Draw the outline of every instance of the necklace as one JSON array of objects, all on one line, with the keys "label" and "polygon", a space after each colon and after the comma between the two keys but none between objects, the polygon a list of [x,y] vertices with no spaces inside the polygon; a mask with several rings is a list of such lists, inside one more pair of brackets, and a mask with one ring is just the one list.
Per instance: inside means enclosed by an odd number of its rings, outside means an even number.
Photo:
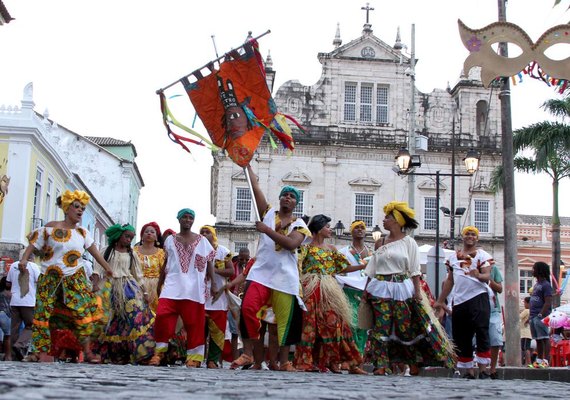
[{"label": "necklace", "polygon": [[[369,250],[367,246],[365,244],[364,246],[360,251],[353,245],[351,244],[350,246],[360,257],[361,258],[367,257],[369,253]],[[364,252],[364,256],[363,254]]]}]

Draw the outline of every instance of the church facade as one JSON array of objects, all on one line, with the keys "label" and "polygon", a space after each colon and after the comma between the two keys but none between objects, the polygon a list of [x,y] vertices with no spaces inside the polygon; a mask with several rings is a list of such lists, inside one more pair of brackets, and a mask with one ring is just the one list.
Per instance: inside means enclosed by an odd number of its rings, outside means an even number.
[{"label": "church facade", "polygon": [[[433,244],[437,226],[436,215],[440,213],[439,230],[442,243],[450,237],[450,219],[439,210],[441,206],[451,208],[451,177],[442,175],[439,184],[440,203],[436,202],[436,172],[450,175],[452,162],[451,144],[455,144],[455,173],[466,175],[462,160],[469,148],[477,150],[481,156],[479,170],[471,176],[456,176],[454,190],[455,206],[465,208],[464,214],[455,218],[455,236],[459,235],[462,226],[475,225],[480,229],[482,245],[501,262],[503,255],[503,213],[502,196],[488,190],[492,170],[501,163],[499,92],[484,88],[476,68],[461,75],[455,85],[446,89],[435,89],[430,93],[415,92],[412,108],[412,59],[403,53],[399,37],[392,47],[374,35],[370,25],[366,23],[361,36],[343,45],[337,28],[333,51],[317,53],[322,67],[322,76],[313,86],[303,86],[296,80],[287,81],[273,93],[278,110],[292,116],[306,128],[306,133],[294,132],[296,147],[292,154],[273,150],[263,141],[251,165],[269,202],[277,206],[280,188],[284,185],[294,185],[302,192],[302,198],[295,211],[298,216],[324,213],[331,217],[333,226],[340,221],[345,228],[344,233],[333,239],[339,247],[350,241],[348,228],[354,219],[363,219],[370,231],[377,225],[382,227],[382,206],[393,200],[406,201],[411,198],[421,227],[414,233],[418,244]],[[255,254],[257,237],[254,227],[255,213],[245,177],[241,169],[222,153],[215,153],[212,173],[211,211],[216,218],[219,241],[233,251],[246,246]],[[425,174],[414,178],[413,186],[408,184],[409,177],[394,172],[395,157],[401,147],[406,147],[413,117],[414,134],[427,140],[427,151],[417,150],[423,164],[414,171]],[[269,57],[265,64],[270,74],[274,69]]]}]

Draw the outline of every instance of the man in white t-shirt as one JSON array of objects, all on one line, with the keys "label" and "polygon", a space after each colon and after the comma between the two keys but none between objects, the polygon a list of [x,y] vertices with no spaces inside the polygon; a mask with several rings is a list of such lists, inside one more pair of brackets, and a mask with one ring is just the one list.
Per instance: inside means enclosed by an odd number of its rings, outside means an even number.
[{"label": "man in white t-shirt", "polygon": [[489,323],[491,310],[490,299],[492,292],[488,285],[491,267],[494,263],[493,257],[478,246],[479,230],[473,226],[467,226],[462,230],[463,244],[463,249],[451,255],[447,261],[448,275],[444,282],[443,289],[433,308],[439,309],[440,318],[444,314],[445,301],[452,289],[454,290],[452,314],[452,323],[453,339],[458,349],[458,357],[457,368],[468,369],[463,378],[476,379],[474,372],[473,343],[474,334],[476,339],[476,355],[475,360],[479,370],[479,379],[491,378],[485,370],[490,363]]},{"label": "man in white t-shirt", "polygon": [[[40,267],[31,261],[28,261],[25,268],[20,266],[18,261],[12,264],[7,276],[7,288],[12,292],[10,304],[11,310],[11,335],[15,357],[19,359],[23,358],[27,353],[31,338],[35,304],[36,304],[36,285],[41,272]],[[24,329],[20,332],[20,325],[24,322]]]}]

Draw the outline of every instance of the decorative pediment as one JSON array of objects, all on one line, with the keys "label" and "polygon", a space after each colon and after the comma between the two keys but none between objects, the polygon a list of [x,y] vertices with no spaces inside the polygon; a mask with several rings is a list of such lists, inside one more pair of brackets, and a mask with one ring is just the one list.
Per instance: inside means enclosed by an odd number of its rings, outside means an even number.
[{"label": "decorative pediment", "polygon": [[471,192],[476,193],[493,194],[493,192],[490,187],[490,186],[486,181],[484,177],[480,175],[477,180],[474,184],[470,189]]},{"label": "decorative pediment", "polygon": [[244,172],[245,171],[241,170],[236,173],[232,175],[232,180],[235,180],[246,181],[246,177]]},{"label": "decorative pediment", "polygon": [[352,59],[356,58],[381,60],[388,61],[395,61],[400,62],[401,56],[404,62],[408,61],[408,57],[403,55],[381,40],[372,35],[365,35],[346,44],[337,48],[332,52],[327,54],[329,58],[348,58]]},{"label": "decorative pediment", "polygon": [[307,175],[301,172],[297,171],[298,172],[290,172],[285,175],[281,180],[285,183],[288,183],[296,185],[310,184],[312,182],[311,178]]},{"label": "decorative pediment", "polygon": [[377,180],[373,178],[367,177],[360,177],[355,179],[348,182],[349,186],[356,186],[374,188],[380,188],[383,184]]},{"label": "decorative pediment", "polygon": [[[417,186],[417,188],[421,190],[436,190],[436,184],[435,179],[427,179],[420,182]],[[439,186],[440,192],[448,190],[447,189],[447,185],[443,184],[440,180],[440,184]]]}]

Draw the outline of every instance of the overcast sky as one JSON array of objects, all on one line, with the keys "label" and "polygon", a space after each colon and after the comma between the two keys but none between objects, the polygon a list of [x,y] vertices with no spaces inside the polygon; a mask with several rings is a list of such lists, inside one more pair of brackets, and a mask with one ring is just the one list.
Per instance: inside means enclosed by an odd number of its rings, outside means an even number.
[{"label": "overcast sky", "polygon": [[[202,2],[179,0],[49,0],[2,0],[15,20],[0,28],[0,104],[19,104],[24,86],[33,81],[36,110],[41,113],[48,107],[51,120],[83,136],[108,136],[134,142],[138,153],[137,162],[145,183],[139,202],[139,225],[155,219],[163,229],[177,228],[176,213],[181,207],[191,207],[197,212],[196,225],[216,222],[210,211],[210,177],[211,155],[203,148],[192,147],[192,157],[167,138],[162,122],[156,90],[178,79],[214,58],[213,34],[220,54],[240,45],[251,30],[255,36],[269,29],[273,32],[260,40],[261,52],[265,57],[270,50],[277,73],[275,90],[287,80],[298,80],[307,86],[316,83],[322,71],[316,53],[332,51],[336,24],[340,23],[341,38],[345,44],[361,35],[366,13],[360,9],[366,2],[330,0],[246,1],[239,2],[226,0]],[[390,45],[394,44],[397,27],[401,27],[402,41],[409,46],[411,23],[416,26],[417,86],[420,91],[429,92],[456,82],[468,53],[461,43],[457,28],[457,18],[462,19],[470,28],[481,28],[497,20],[497,0],[418,0],[380,1],[371,1],[370,22],[375,35]],[[553,9],[554,0],[510,0],[506,18],[525,30],[535,42],[549,27],[570,21],[566,3]],[[513,128],[518,128],[548,118],[539,108],[543,101],[558,95],[543,83],[528,78],[512,89]],[[547,176],[517,178],[517,213],[549,215],[551,211],[551,182]],[[170,100],[176,116],[187,125],[192,123],[194,111],[186,95]],[[561,186],[561,215],[570,216],[570,185],[567,179]],[[168,95],[185,94],[179,85],[167,91]],[[205,133],[199,122],[195,127]]]}]

